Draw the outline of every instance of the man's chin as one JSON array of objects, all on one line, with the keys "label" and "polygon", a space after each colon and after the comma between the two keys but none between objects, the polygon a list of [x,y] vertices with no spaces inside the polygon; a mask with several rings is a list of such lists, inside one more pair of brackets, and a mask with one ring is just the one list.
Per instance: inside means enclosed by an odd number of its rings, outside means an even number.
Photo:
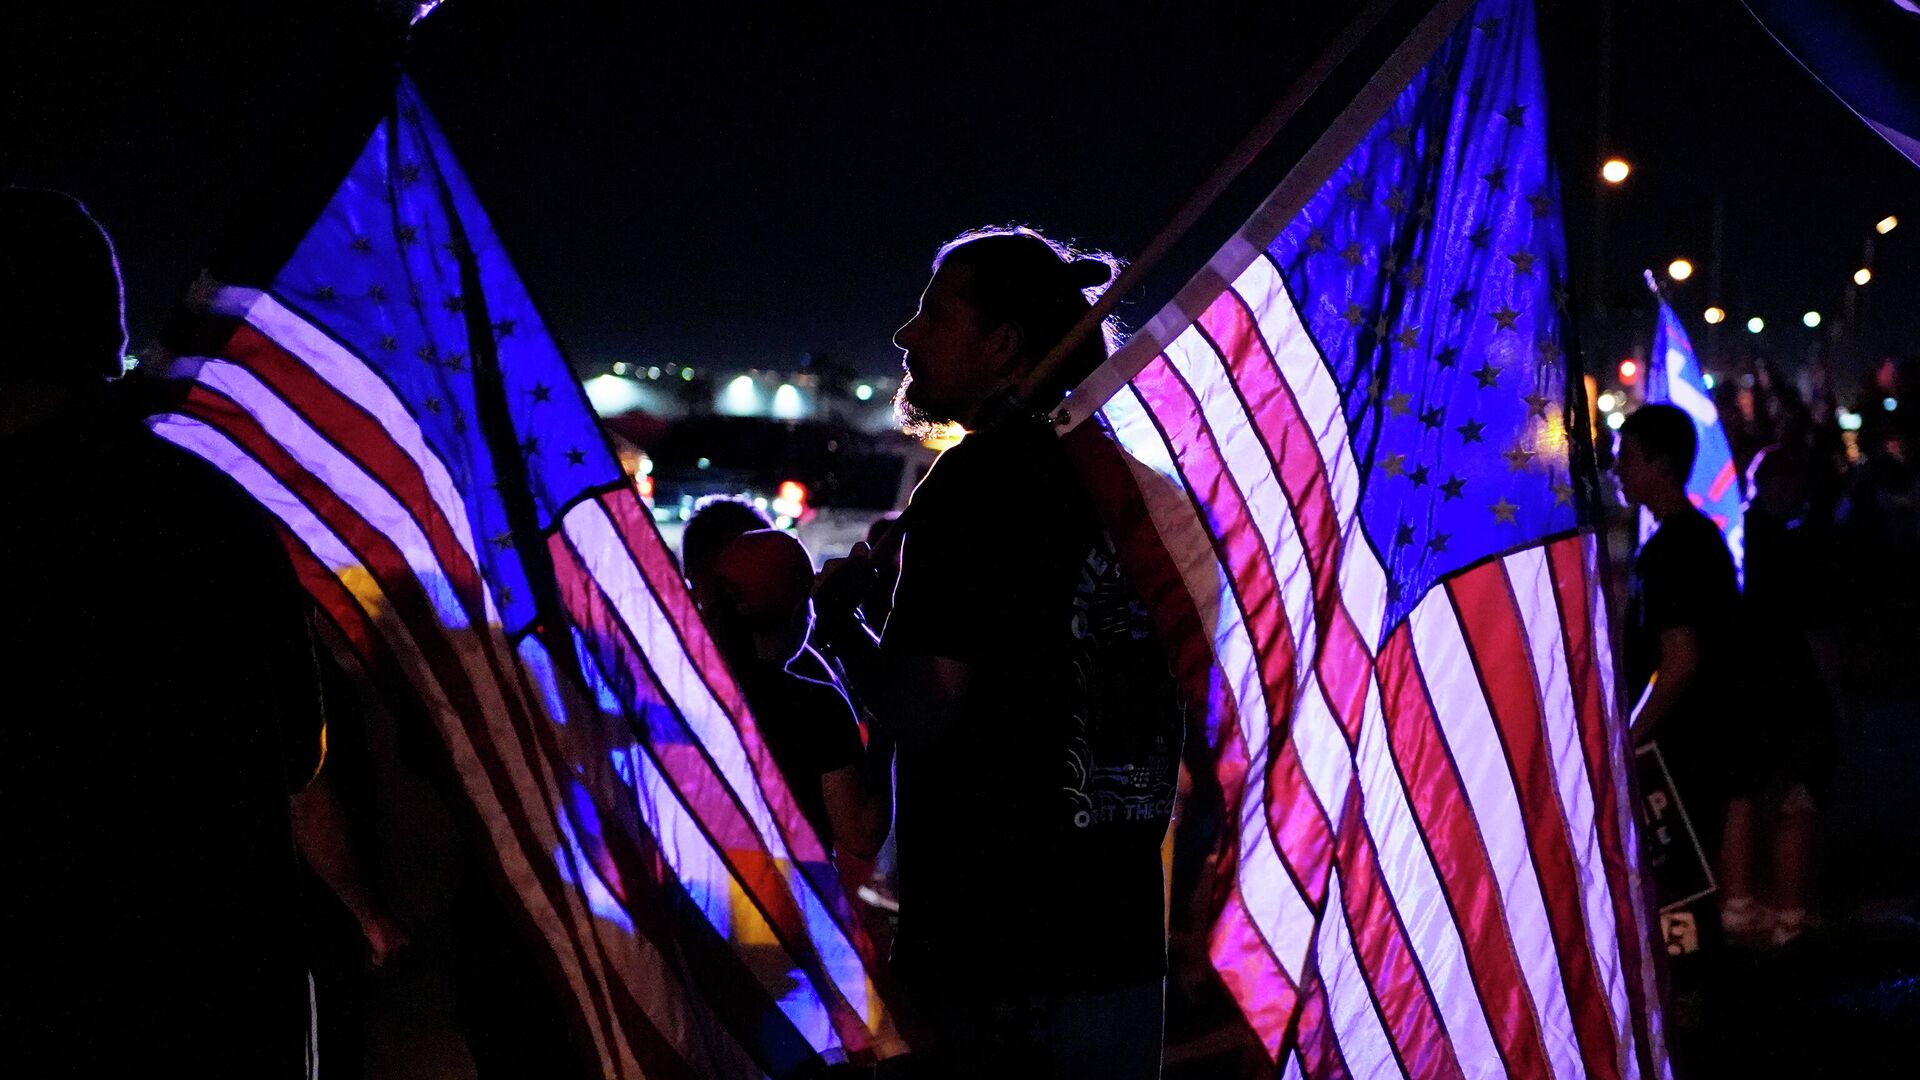
[{"label": "man's chin", "polygon": [[892,404],[896,424],[909,436],[922,441],[951,427],[955,421],[942,414],[947,410],[934,410],[910,399],[909,392],[913,384],[911,376],[906,376],[895,392]]}]

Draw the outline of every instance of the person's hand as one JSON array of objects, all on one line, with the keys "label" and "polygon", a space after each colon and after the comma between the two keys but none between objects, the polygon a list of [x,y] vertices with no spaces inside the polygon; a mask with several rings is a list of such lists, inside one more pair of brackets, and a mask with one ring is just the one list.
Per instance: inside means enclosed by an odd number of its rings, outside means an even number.
[{"label": "person's hand", "polygon": [[410,945],[410,935],[405,926],[398,921],[375,911],[361,921],[361,928],[368,947],[369,962],[373,968],[383,967],[387,962]]},{"label": "person's hand", "polygon": [[846,556],[827,560],[815,577],[814,600],[816,610],[823,622],[834,622],[853,613],[876,581],[878,573],[871,548],[865,541],[854,544]]}]

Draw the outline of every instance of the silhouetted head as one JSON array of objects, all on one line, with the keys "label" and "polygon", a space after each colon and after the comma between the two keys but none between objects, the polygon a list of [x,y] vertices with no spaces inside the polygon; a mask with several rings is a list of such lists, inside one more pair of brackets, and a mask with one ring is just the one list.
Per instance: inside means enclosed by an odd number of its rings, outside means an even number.
[{"label": "silhouetted head", "polygon": [[[914,316],[893,335],[902,352],[906,374],[895,397],[896,412],[908,430],[950,422],[971,425],[982,404],[1045,357],[1086,313],[1114,276],[1118,261],[1106,253],[1084,253],[1023,226],[968,231],[941,247],[933,263],[933,274]],[[1029,404],[1047,408],[1106,358],[1113,344],[1114,329],[1111,320],[1079,347],[1064,371]]]},{"label": "silhouetted head", "polygon": [[119,376],[127,339],[119,267],[110,238],[81,202],[61,192],[20,188],[0,189],[0,315],[0,381],[85,385]]},{"label": "silhouetted head", "polygon": [[693,588],[697,600],[701,599],[702,586],[710,576],[714,559],[727,544],[744,533],[772,528],[772,521],[749,502],[734,496],[712,496],[700,501],[685,525],[681,543],[683,575]]},{"label": "silhouetted head", "polygon": [[1686,412],[1671,404],[1657,403],[1644,405],[1628,416],[1621,428],[1621,451],[1614,467],[1624,493],[1631,502],[1645,506],[1663,491],[1684,490],[1697,452],[1697,437],[1692,419]]},{"label": "silhouetted head", "polygon": [[801,651],[812,623],[811,597],[814,581],[814,566],[805,546],[795,537],[779,530],[765,529],[744,533],[727,544],[713,561],[710,606],[717,608],[714,621],[724,625],[723,647],[742,648],[750,644],[759,659],[785,664]]}]

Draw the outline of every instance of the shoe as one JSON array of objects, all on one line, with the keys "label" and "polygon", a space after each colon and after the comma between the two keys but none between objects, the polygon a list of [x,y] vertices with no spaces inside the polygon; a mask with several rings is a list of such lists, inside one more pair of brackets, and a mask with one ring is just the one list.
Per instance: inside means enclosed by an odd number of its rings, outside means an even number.
[{"label": "shoe", "polygon": [[1786,945],[1812,927],[1815,923],[1814,917],[1806,908],[1787,909],[1773,913],[1770,935],[1772,944],[1777,947]]},{"label": "shoe", "polygon": [[1750,897],[1741,896],[1729,899],[1722,905],[1720,914],[1722,930],[1727,935],[1733,937],[1746,937],[1763,935],[1768,932],[1771,920],[1769,911]]}]

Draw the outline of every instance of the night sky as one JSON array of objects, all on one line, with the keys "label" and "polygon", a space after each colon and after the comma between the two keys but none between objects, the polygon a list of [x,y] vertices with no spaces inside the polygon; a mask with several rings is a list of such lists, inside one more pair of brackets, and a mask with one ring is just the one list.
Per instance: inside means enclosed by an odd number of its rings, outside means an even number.
[{"label": "night sky", "polygon": [[[910,311],[937,243],[966,227],[1018,220],[1126,254],[1138,248],[1280,93],[1347,15],[1346,4],[1005,4],[679,5],[668,15],[638,4],[453,0],[421,28],[407,58],[530,287],[576,361],[792,367],[808,352],[879,372],[898,364],[888,336]],[[6,100],[0,181],[61,186],[87,199],[120,241],[135,342],[150,336],[198,267],[275,215],[310,219],[374,118],[362,114],[386,70],[357,0],[291,5],[211,1],[90,18],[47,5],[6,15]],[[1733,339],[1733,322],[1720,329],[1725,349],[1760,347],[1789,361],[1805,357],[1811,336],[1797,322],[1809,306],[1834,313],[1873,221],[1894,212],[1910,224],[1881,241],[1872,288],[1873,348],[1920,349],[1920,178],[1779,52],[1733,0],[1681,4],[1615,0],[1607,144],[1639,169],[1626,188],[1606,194],[1606,275],[1575,286],[1618,316],[1589,334],[1595,352],[1617,348],[1605,335],[1645,305],[1637,270],[1686,254],[1703,270],[1675,299],[1696,330],[1706,296],[1710,190],[1727,198],[1723,306],[1769,319],[1766,342]],[[1575,274],[1590,270],[1600,74],[1597,4],[1549,5],[1549,52]]]}]

